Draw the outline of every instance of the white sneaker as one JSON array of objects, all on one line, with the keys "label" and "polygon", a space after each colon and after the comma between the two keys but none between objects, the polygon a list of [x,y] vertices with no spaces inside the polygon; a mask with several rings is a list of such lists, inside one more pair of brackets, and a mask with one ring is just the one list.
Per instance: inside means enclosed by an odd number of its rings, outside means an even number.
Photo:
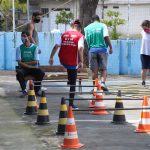
[{"label": "white sneaker", "polygon": [[105,82],[104,84],[102,81],[101,86],[103,90],[104,91],[108,91],[108,89],[106,85],[105,86]]}]

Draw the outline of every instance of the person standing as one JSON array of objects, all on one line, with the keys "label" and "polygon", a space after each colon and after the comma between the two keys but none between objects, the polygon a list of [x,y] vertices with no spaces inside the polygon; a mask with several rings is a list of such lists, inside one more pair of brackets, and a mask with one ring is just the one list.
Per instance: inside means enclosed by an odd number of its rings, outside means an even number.
[{"label": "person standing", "polygon": [[83,68],[83,57],[84,41],[84,37],[82,33],[81,35],[81,24],[79,20],[75,20],[72,25],[72,29],[70,29],[64,33],[62,34],[61,38],[58,42],[54,47],[52,51],[50,56],[49,63],[51,65],[53,65],[53,57],[55,54],[58,48],[60,47],[59,54],[60,63],[67,69],[68,80],[70,85],[70,92],[69,96],[70,98],[69,105],[72,106],[73,109],[78,109],[78,107],[74,105],[73,101],[75,94],[75,88],[77,76],[77,73],[79,69]]},{"label": "person standing", "polygon": [[[35,24],[40,22],[41,20],[41,12],[37,11],[35,12],[33,12],[32,17],[32,19],[30,23],[28,23],[24,30],[29,32],[31,37],[30,38],[30,42],[36,44],[38,47],[39,45],[39,41],[38,32],[36,31]],[[41,53],[41,49],[39,49],[38,51],[39,55]]]},{"label": "person standing", "polygon": [[141,72],[142,84],[144,87],[146,84],[146,77],[148,70],[149,72],[150,66],[150,20],[144,20],[141,25],[142,29],[143,29],[141,33],[142,37],[141,49],[140,53],[142,68]]},{"label": "person standing", "polygon": [[41,87],[41,81],[42,81],[45,74],[38,66],[39,57],[38,50],[38,46],[30,42],[30,36],[29,32],[25,31],[23,31],[21,35],[21,39],[23,44],[16,48],[16,61],[18,62],[19,68],[15,71],[17,72],[16,76],[20,84],[22,91],[22,97],[25,97],[27,95],[26,86],[25,77],[30,75],[34,77],[36,79],[33,81],[37,81],[39,82],[35,82],[35,92],[37,96],[41,96],[40,95],[39,91]]},{"label": "person standing", "polygon": [[[97,78],[98,78],[98,73],[100,70],[101,74],[101,85],[103,89],[103,90],[108,91],[108,89],[106,85],[105,84],[106,79],[107,75],[107,62],[108,56],[107,49],[109,45],[109,54],[112,54],[112,47],[108,32],[107,26],[103,23],[101,23],[98,15],[94,15],[92,18],[92,20],[93,22],[86,27],[84,29],[85,36],[89,51],[89,66],[92,72],[92,77],[93,81]],[[95,82],[93,82],[93,85],[94,85]]]}]

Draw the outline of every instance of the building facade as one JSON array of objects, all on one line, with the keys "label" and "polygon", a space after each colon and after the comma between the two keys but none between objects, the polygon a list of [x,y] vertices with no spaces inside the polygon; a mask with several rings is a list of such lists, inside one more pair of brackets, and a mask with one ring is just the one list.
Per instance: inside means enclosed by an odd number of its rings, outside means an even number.
[{"label": "building facade", "polygon": [[[118,27],[118,31],[126,38],[127,37],[140,37],[141,26],[140,28],[140,26],[142,21],[146,19],[150,19],[150,0],[105,0],[104,3],[100,0],[98,5],[97,8],[96,13],[102,18],[105,13],[109,10],[112,10],[119,11],[121,15],[121,18],[125,19],[126,21],[125,25],[122,25]],[[31,9],[30,15],[33,11],[37,10],[41,10],[44,14],[48,14],[43,17],[42,22],[38,27],[39,31],[48,32],[52,30],[57,28],[55,21],[57,13],[58,13],[63,9],[70,11],[73,13],[75,18],[79,18],[79,0],[73,0],[68,2],[68,0],[30,0],[30,11]],[[60,32],[64,32],[65,28],[64,25],[59,25],[58,28],[62,31]],[[104,17],[105,19],[105,14]]]}]

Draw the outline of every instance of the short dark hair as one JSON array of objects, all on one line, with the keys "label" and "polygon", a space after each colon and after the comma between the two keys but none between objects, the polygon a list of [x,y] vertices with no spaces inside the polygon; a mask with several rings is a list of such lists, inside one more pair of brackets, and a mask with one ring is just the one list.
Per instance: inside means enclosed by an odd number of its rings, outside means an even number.
[{"label": "short dark hair", "polygon": [[37,16],[42,15],[42,13],[40,11],[36,11],[32,13],[32,17],[36,17]]},{"label": "short dark hair", "polygon": [[95,21],[100,21],[100,19],[98,15],[93,15],[92,18],[93,23]]},{"label": "short dark hair", "polygon": [[30,36],[30,33],[27,31],[22,31],[21,36],[24,34],[27,34],[25,35]]},{"label": "short dark hair", "polygon": [[77,29],[81,29],[82,27],[81,23],[79,19],[77,19],[72,22],[72,26],[76,27]]},{"label": "short dark hair", "polygon": [[143,27],[150,27],[150,21],[148,20],[144,20],[141,25]]}]

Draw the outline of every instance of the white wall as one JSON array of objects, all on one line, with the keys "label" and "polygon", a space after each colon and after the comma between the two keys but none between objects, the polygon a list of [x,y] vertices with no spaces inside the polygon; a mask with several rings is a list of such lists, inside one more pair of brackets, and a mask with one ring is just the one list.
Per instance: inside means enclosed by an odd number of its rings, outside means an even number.
[{"label": "white wall", "polygon": [[[104,8],[104,12],[108,11],[109,10],[119,11],[121,14],[121,18],[125,19],[126,20],[126,24],[125,25],[121,25],[118,29],[118,30],[123,36],[127,36],[128,34],[132,37],[137,36],[139,36],[141,31],[142,30],[140,26],[143,20],[148,19],[150,19],[150,0],[149,1],[147,0],[143,1],[144,3],[145,4],[141,4],[141,0],[130,0],[132,4],[130,5],[129,10],[129,25],[128,22],[128,3],[127,5],[128,0],[120,0],[116,1],[112,0],[108,0],[106,4],[105,5],[109,8],[105,9]],[[101,14],[102,6],[100,2],[97,9],[97,15],[98,13],[101,18]],[[119,6],[119,8],[118,9],[114,9],[113,6]]]}]

